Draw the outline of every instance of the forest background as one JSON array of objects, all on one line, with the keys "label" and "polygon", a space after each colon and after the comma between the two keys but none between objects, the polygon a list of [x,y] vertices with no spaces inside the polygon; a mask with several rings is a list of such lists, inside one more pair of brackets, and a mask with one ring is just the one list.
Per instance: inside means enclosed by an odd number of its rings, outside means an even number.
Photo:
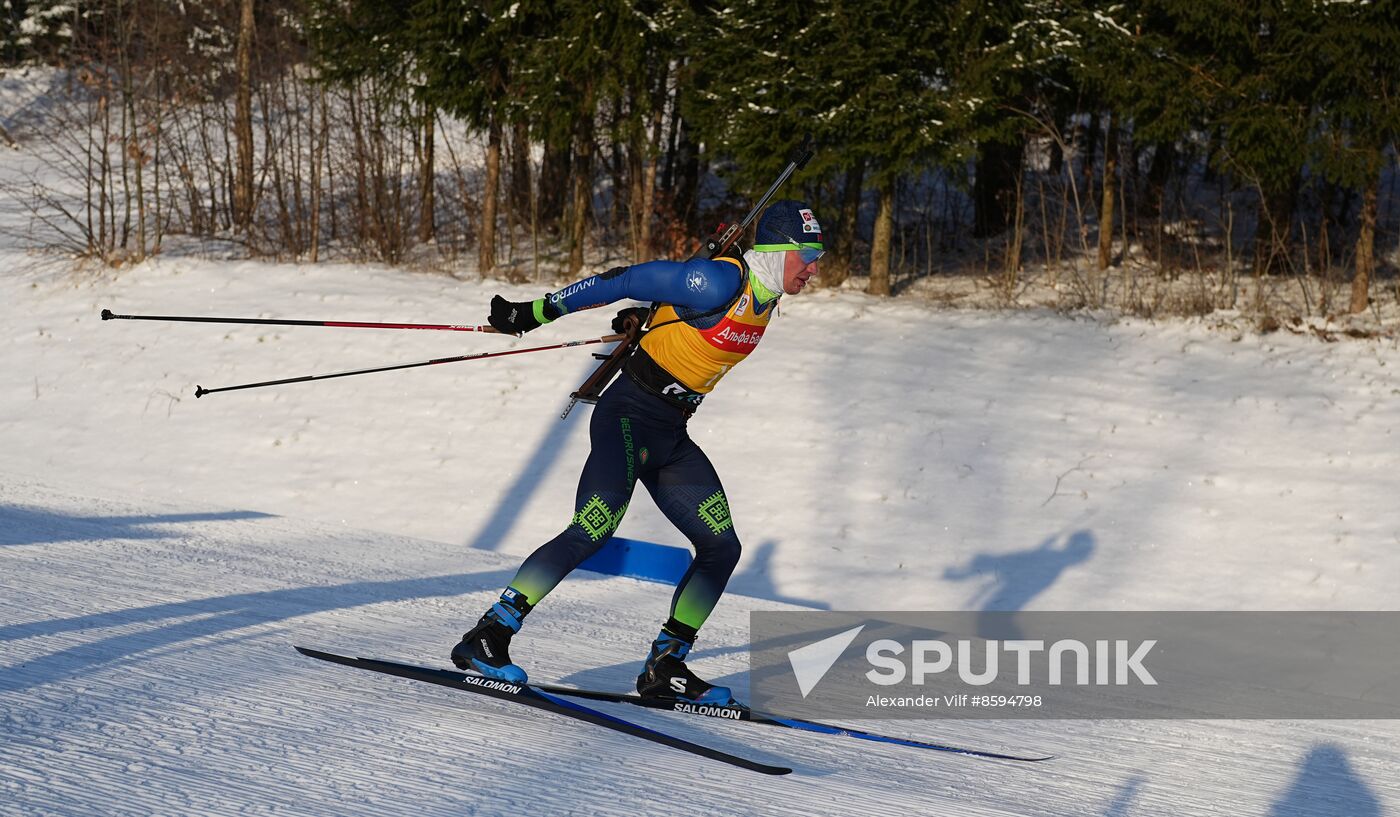
[{"label": "forest background", "polygon": [[827,226],[829,249],[818,283],[885,296],[908,293],[951,303],[1042,304],[1153,316],[1238,310],[1270,328],[1305,318],[1388,314],[1400,296],[1396,137],[1400,129],[1400,5],[1388,2],[1188,0],[733,1],[518,0],[0,0],[0,72],[44,75],[43,95],[0,109],[0,142],[41,159],[28,175],[0,182],[31,214],[19,240],[31,250],[119,266],[172,252],[307,261],[372,261],[551,285],[615,263],[688,255],[720,222],[737,218],[763,191],[807,132],[819,151],[784,193],[811,201]]}]

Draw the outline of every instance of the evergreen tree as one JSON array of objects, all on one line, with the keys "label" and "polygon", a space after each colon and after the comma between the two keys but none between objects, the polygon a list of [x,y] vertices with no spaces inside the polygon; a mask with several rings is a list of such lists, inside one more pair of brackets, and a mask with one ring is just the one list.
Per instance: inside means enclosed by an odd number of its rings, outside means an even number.
[{"label": "evergreen tree", "polygon": [[[888,295],[894,190],[899,179],[945,158],[950,144],[944,128],[946,81],[941,45],[947,22],[924,4],[895,0],[869,2],[756,0],[741,6],[703,9],[691,18],[688,32],[694,88],[686,109],[708,144],[735,160],[731,180],[754,197],[783,166],[789,151],[810,131],[820,147],[807,172],[810,178],[845,172],[848,186],[870,182],[878,191],[879,205],[871,254],[871,292]],[[838,230],[855,227],[843,218]]]},{"label": "evergreen tree", "polygon": [[75,27],[80,26],[87,11],[87,3],[74,0],[0,0],[0,65],[15,65],[24,61],[45,62],[59,60],[75,36]]},{"label": "evergreen tree", "polygon": [[1036,75],[1049,73],[1044,28],[1057,25],[1052,17],[1041,17],[1047,3],[1018,0],[963,0],[956,5],[947,45],[951,55],[952,76],[951,127],[956,134],[962,157],[976,160],[972,189],[974,209],[973,236],[984,237],[1000,234],[1012,223],[1024,153],[1025,135],[1031,119],[1044,113],[1035,93]]},{"label": "evergreen tree", "polygon": [[567,142],[572,148],[569,218],[569,276],[577,276],[582,268],[588,222],[592,205],[593,176],[598,150],[598,115],[605,103],[613,103],[611,133],[634,151],[641,151],[642,134],[659,99],[649,91],[656,72],[666,70],[671,27],[666,6],[659,2],[629,2],[625,0],[562,0],[554,5],[556,20],[535,41],[530,51],[524,88],[531,107],[541,115],[538,126],[545,140],[557,145]]},{"label": "evergreen tree", "polygon": [[1315,8],[1317,18],[1308,38],[1296,46],[1311,56],[1299,68],[1309,71],[1314,94],[1316,160],[1323,174],[1334,182],[1361,193],[1360,221],[1354,255],[1354,274],[1349,311],[1362,312],[1368,305],[1370,283],[1376,267],[1374,247],[1381,176],[1387,161],[1386,152],[1400,133],[1400,7],[1393,3],[1329,3]]},{"label": "evergreen tree", "polygon": [[431,105],[444,110],[487,133],[486,169],[478,242],[479,270],[483,276],[494,268],[502,148],[505,130],[513,123],[532,119],[531,105],[522,89],[526,83],[532,43],[557,19],[551,3],[528,0],[507,3],[502,0],[417,0],[408,30],[418,52],[423,79],[419,94]]},{"label": "evergreen tree", "polygon": [[[650,122],[655,97],[650,91],[655,70],[666,65],[660,45],[665,42],[664,8],[658,3],[597,2],[503,2],[467,0],[418,0],[412,30],[424,75],[423,96],[489,134],[482,236],[482,273],[492,266],[501,145],[506,128],[521,124],[546,146],[546,156],[569,150],[569,273],[576,276],[581,270],[591,204],[600,107],[610,105],[609,135],[638,151],[645,122]],[[541,183],[549,183],[550,174],[544,173]]]},{"label": "evergreen tree", "polygon": [[404,22],[412,18],[413,0],[308,0],[309,32],[316,49],[314,55],[319,75],[324,80],[345,84],[373,78],[389,93],[409,89],[418,69],[417,53],[419,46]]},{"label": "evergreen tree", "polygon": [[1298,62],[1313,58],[1299,49],[1300,29],[1309,24],[1310,4],[1268,0],[1243,4],[1230,0],[1150,0],[1147,6],[1155,27],[1169,44],[1171,57],[1182,64],[1184,83],[1176,94],[1200,100],[1200,119],[1223,135],[1218,150],[1209,158],[1220,169],[1227,170],[1256,192],[1258,199],[1254,262],[1256,274],[1280,270],[1289,259],[1291,226],[1303,168],[1309,149],[1312,91],[1306,76],[1295,68]]},{"label": "evergreen tree", "polygon": [[[1095,114],[1090,120],[1104,123],[1104,154],[1102,182],[1099,186],[1097,269],[1104,270],[1110,264],[1116,217],[1127,203],[1119,201],[1120,177],[1120,140],[1128,134],[1138,144],[1158,137],[1172,144],[1180,132],[1163,133],[1159,119],[1161,101],[1152,95],[1142,93],[1139,83],[1150,82],[1163,71],[1158,57],[1144,49],[1142,34],[1144,23],[1139,4],[1125,4],[1111,0],[1071,0],[1067,5],[1058,30],[1046,36],[1052,50],[1063,59],[1059,67],[1066,84],[1058,95],[1063,104],[1073,98],[1075,108]],[[1086,176],[1095,159],[1091,152],[1084,159]]]}]

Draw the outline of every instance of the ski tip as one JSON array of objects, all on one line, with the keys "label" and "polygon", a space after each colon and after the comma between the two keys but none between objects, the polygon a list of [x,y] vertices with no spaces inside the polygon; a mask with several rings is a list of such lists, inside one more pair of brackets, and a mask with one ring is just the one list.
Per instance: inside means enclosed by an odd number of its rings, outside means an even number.
[{"label": "ski tip", "polygon": [[734,764],[744,768],[762,774],[773,776],[780,776],[792,774],[794,769],[783,766],[777,766],[763,763],[758,761],[740,758],[742,762]]},{"label": "ski tip", "polygon": [[951,752],[968,756],[995,760],[1010,761],[1022,763],[1038,763],[1056,759],[1056,755],[1021,755],[971,749],[949,748]]},{"label": "ski tip", "polygon": [[961,753],[998,760],[1004,760],[1029,763],[1038,763],[1056,759],[1056,755],[1023,755],[996,753],[996,752],[969,751],[963,750]]}]

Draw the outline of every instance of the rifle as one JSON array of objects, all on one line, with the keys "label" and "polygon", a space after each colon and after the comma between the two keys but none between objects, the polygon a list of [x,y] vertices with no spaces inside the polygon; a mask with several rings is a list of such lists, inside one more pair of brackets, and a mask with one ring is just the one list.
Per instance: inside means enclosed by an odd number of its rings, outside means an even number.
[{"label": "rifle", "polygon": [[[652,303],[645,323],[629,315],[624,321],[624,339],[607,354],[595,353],[594,357],[602,362],[577,390],[571,393],[571,400],[561,415],[561,419],[566,418],[578,402],[596,404],[603,391],[612,381],[638,346],[660,304]],[[813,135],[807,134],[800,145],[789,153],[787,164],[778,177],[743,219],[727,227],[720,225],[721,231],[709,237],[688,260],[700,258],[714,259],[725,253],[737,240],[755,219],[777,191],[798,170],[803,169],[814,154]]]}]

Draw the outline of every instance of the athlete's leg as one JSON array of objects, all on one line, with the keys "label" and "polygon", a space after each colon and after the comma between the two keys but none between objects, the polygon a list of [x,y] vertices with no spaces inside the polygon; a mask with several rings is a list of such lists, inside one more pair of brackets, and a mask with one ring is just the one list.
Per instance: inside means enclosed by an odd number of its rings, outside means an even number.
[{"label": "athlete's leg", "polygon": [[678,585],[673,598],[668,629],[691,640],[717,604],[740,557],[741,546],[733,525],[727,499],[717,473],[707,456],[687,435],[676,444],[666,465],[644,478],[644,483],[663,513],[690,541],[696,552],[695,558]]},{"label": "athlete's leg", "polygon": [[603,546],[616,530],[625,513],[633,491],[639,466],[637,460],[638,440],[642,433],[634,419],[601,404],[595,411],[590,424],[591,450],[580,477],[573,516],[565,530],[539,548],[526,559],[509,586],[526,597],[530,605],[538,604],[564,577]]},{"label": "athlete's leg", "polygon": [[[606,395],[595,409],[590,425],[591,450],[580,478],[573,517],[566,529],[528,557],[500,598],[451,652],[454,665],[513,683],[523,683],[528,675],[510,660],[508,650],[512,635],[520,630],[524,617],[570,572],[607,542],[623,517],[636,480],[640,428],[628,411],[629,401]],[[673,432],[660,435],[668,440],[675,438]]]},{"label": "athlete's leg", "polygon": [[696,676],[684,662],[701,627],[716,605],[739,558],[741,548],[730,517],[727,500],[713,467],[699,447],[684,434],[664,466],[642,479],[667,518],[689,538],[697,553],[673,596],[671,614],[652,645],[636,686],[640,694],[647,697],[680,698],[701,703],[726,704],[733,700],[729,688],[716,686]]}]

